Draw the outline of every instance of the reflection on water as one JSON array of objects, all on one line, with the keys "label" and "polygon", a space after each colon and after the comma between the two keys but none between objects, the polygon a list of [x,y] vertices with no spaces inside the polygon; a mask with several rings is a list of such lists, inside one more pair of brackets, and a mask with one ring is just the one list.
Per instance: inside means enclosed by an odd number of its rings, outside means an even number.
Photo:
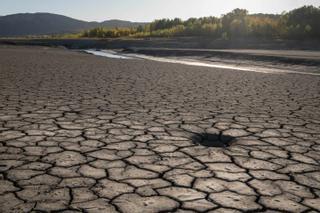
[{"label": "reflection on water", "polygon": [[121,59],[132,59],[132,58],[122,55],[121,55],[114,51],[110,50],[85,50],[86,53],[89,53],[94,55],[106,57],[110,58]]},{"label": "reflection on water", "polygon": [[142,59],[144,59],[156,61],[160,62],[173,63],[187,65],[196,66],[207,67],[225,69],[242,71],[255,72],[263,73],[284,74],[290,73],[297,74],[311,75],[315,75],[319,76],[320,74],[320,73],[311,73],[295,71],[287,70],[285,69],[269,68],[261,66],[248,66],[235,64],[211,62],[206,62],[198,60],[191,59],[171,58],[166,58],[150,56],[138,54],[127,54],[128,56],[135,57]]},{"label": "reflection on water", "polygon": [[115,51],[109,50],[85,50],[85,52],[99,56],[102,56],[110,58],[121,59],[142,59],[155,61],[162,62],[180,64],[194,66],[208,67],[215,68],[234,70],[242,71],[257,72],[262,73],[285,74],[291,73],[295,74],[314,75],[320,76],[320,73],[311,73],[295,71],[284,69],[271,68],[260,66],[247,66],[235,64],[231,64],[212,62],[208,62],[199,60],[184,58],[171,58],[157,57],[140,54],[130,54],[120,53]]}]

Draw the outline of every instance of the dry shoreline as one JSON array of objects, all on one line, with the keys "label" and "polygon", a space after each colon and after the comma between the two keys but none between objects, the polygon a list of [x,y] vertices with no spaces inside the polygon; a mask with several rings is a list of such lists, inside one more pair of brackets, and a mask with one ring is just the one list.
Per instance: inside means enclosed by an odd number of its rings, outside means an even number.
[{"label": "dry shoreline", "polygon": [[199,49],[251,49],[274,50],[309,50],[320,51],[320,40],[301,40],[297,41],[293,40],[266,40],[250,38],[246,39],[222,40],[223,39],[213,40],[207,37],[200,38],[196,37],[179,37],[175,38],[121,38],[99,39],[91,38],[69,39],[55,39],[9,38],[0,38],[0,44],[27,45],[54,46],[63,46],[72,49],[86,49],[90,48],[111,49],[118,49],[131,47],[148,48],[181,48],[188,49],[186,48]]},{"label": "dry shoreline", "polygon": [[260,41],[256,40],[218,41],[212,41],[209,39],[204,39],[200,41],[196,38],[162,38],[140,39],[15,39],[0,39],[0,44],[11,45],[16,45],[61,47],[71,49],[95,49],[99,50],[106,49],[113,49],[122,54],[141,54],[150,56],[161,57],[178,60],[194,60],[207,63],[216,63],[226,65],[235,65],[245,67],[251,66],[275,69],[279,68],[296,72],[301,72],[320,73],[320,46],[320,42],[316,41],[307,41],[298,43],[293,41]]}]

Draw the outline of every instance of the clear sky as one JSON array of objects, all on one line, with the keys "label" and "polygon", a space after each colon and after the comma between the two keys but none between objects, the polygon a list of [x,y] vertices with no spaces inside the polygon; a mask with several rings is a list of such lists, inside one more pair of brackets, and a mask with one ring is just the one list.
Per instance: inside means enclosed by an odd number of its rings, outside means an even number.
[{"label": "clear sky", "polygon": [[236,8],[243,8],[248,9],[250,13],[279,13],[286,11],[305,5],[309,5],[320,6],[320,0],[0,0],[0,15],[5,15],[17,13],[34,12],[47,12],[65,15],[75,18],[90,21],[100,21],[110,19],[119,19],[135,21],[150,21],[161,18],[171,18],[178,17],[184,19],[192,17],[212,16],[219,16],[228,12]]}]

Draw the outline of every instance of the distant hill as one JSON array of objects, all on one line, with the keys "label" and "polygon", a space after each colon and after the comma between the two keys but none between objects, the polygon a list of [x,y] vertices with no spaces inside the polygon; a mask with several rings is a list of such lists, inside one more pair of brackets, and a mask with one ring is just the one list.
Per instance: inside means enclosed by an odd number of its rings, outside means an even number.
[{"label": "distant hill", "polygon": [[71,18],[66,16],[48,13],[25,13],[23,14],[16,14],[4,16],[0,16],[0,37],[18,36],[37,35],[43,35],[65,33],[70,33],[92,28],[99,27],[115,28],[116,27],[134,27],[145,24],[147,23],[141,23],[119,20],[109,20],[102,22],[88,22]]},{"label": "distant hill", "polygon": [[140,25],[144,25],[148,23],[133,22],[121,20],[116,19],[112,19],[110,20],[104,21],[98,24],[101,25],[104,27],[111,28],[121,27],[119,28],[134,27],[138,27]]}]

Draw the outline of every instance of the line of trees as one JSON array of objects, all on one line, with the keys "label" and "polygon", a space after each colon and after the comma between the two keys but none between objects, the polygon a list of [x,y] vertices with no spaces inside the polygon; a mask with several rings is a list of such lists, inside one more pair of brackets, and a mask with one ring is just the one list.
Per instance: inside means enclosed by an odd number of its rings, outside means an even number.
[{"label": "line of trees", "polygon": [[91,37],[104,38],[108,38],[125,37],[130,36],[135,34],[138,31],[134,28],[119,28],[111,29],[99,27],[100,28],[96,28],[89,30],[87,30],[82,33],[82,37]]},{"label": "line of trees", "polygon": [[127,28],[121,28],[111,29],[97,28],[86,31],[82,34],[82,37],[89,37],[108,38],[132,36],[133,37],[164,37],[187,36],[203,36],[215,38],[231,39],[248,37],[263,38],[305,39],[313,38],[314,39],[320,39],[320,8],[312,6],[305,6],[280,15],[264,14],[254,14],[250,15],[246,9],[236,9],[229,13],[224,15],[220,18],[215,17],[193,18],[183,21],[179,18],[171,19],[166,19],[156,20],[146,25],[131,29]]}]

